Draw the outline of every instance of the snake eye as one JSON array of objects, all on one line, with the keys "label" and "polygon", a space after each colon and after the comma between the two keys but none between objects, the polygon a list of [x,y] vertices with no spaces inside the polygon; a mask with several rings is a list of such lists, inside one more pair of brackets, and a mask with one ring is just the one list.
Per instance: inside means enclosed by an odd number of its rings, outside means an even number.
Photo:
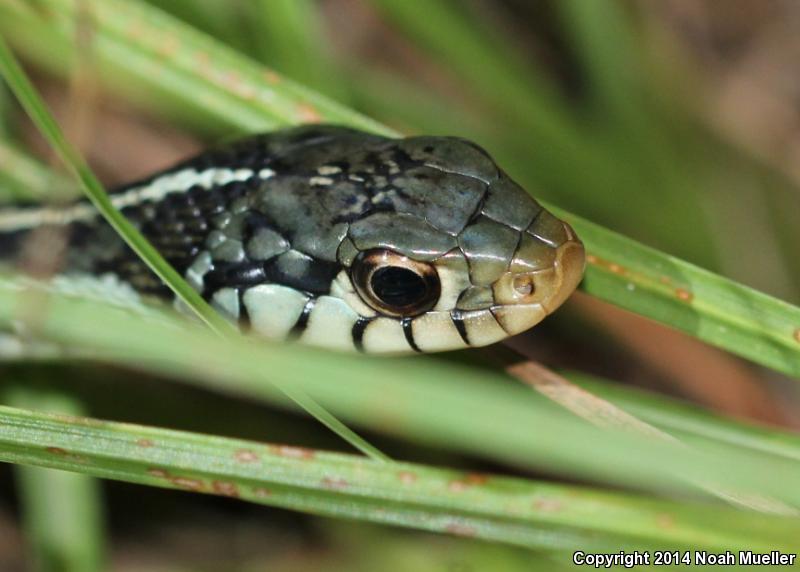
[{"label": "snake eye", "polygon": [[393,251],[384,249],[365,251],[358,255],[352,265],[351,275],[354,286],[364,301],[376,310],[397,317],[413,316],[431,309],[436,303],[440,294],[440,284],[437,272],[432,264],[414,260]]}]

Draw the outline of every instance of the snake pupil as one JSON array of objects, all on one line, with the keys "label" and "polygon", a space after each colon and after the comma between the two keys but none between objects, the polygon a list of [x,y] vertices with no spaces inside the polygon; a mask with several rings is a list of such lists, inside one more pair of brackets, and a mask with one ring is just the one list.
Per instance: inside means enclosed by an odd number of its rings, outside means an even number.
[{"label": "snake pupil", "polygon": [[413,305],[424,299],[428,293],[427,285],[424,279],[413,271],[406,268],[391,266],[386,266],[375,271],[371,278],[371,288],[375,295],[385,304],[399,308]]}]

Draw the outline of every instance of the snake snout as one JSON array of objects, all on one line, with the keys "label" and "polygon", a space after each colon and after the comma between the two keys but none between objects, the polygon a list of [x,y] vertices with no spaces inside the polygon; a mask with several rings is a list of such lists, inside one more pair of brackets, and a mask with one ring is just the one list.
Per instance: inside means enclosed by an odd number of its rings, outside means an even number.
[{"label": "snake snout", "polygon": [[[548,314],[556,310],[576,289],[583,277],[586,259],[584,245],[571,233],[571,239],[557,248],[556,259],[548,287],[551,293],[541,302]],[[568,224],[564,223],[565,227],[571,231]]]},{"label": "snake snout", "polygon": [[[530,314],[532,320],[535,314],[540,319],[556,310],[574,291],[582,278],[585,264],[585,251],[584,246],[567,223],[558,220],[558,227],[554,227],[552,234],[559,239],[554,241],[553,236],[524,236],[508,272],[504,273],[495,283],[493,287],[494,299],[497,304],[508,307],[506,311],[519,313],[522,307],[540,309]],[[533,325],[520,323],[516,330],[521,331]]]}]

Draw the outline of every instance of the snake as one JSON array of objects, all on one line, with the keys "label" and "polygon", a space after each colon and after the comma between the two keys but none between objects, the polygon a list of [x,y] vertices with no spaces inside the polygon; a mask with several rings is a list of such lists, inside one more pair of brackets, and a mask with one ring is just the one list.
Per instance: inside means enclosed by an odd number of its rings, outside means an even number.
[{"label": "snake", "polygon": [[[112,203],[209,304],[240,329],[271,340],[289,340],[330,349],[378,354],[413,354],[486,346],[527,330],[556,310],[580,284],[585,266],[585,248],[569,224],[553,215],[513,181],[481,146],[460,137],[426,135],[392,138],[337,125],[317,124],[289,128],[253,135],[211,148],[162,171],[108,192]],[[31,231],[45,226],[63,230],[68,243],[59,272],[64,276],[89,277],[119,284],[144,298],[177,302],[171,292],[106,222],[85,198],[63,205],[16,206],[0,210],[0,259],[8,259],[18,252]]]}]

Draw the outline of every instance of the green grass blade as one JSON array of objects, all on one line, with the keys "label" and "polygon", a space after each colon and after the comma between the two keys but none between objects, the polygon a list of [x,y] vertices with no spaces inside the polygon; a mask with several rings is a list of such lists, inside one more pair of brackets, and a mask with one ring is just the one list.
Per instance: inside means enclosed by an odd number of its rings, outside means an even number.
[{"label": "green grass blade", "polygon": [[554,211],[570,222],[587,246],[589,254],[586,275],[581,288],[591,295],[685,332],[701,340],[794,377],[800,377],[800,308],[767,295],[674,257],[643,245],[619,234],[551,206]]},{"label": "green grass blade", "polygon": [[560,23],[570,39],[569,45],[576,53],[593,97],[599,101],[604,111],[613,113],[617,118],[626,116],[633,111],[642,111],[641,102],[637,100],[643,95],[639,69],[643,62],[634,39],[634,33],[628,7],[617,3],[596,3],[577,0],[564,0],[554,5],[554,9],[558,12]]},{"label": "green grass blade", "polygon": [[[173,102],[171,110],[189,109],[200,115],[194,122],[216,132],[264,130],[284,125],[319,120],[353,125],[367,130],[389,132],[384,126],[313,91],[278,75],[249,58],[170,16],[143,3],[120,0],[96,1],[85,2],[95,21],[94,52],[107,84],[130,95],[131,91],[154,88]],[[75,14],[75,3],[69,0],[46,0],[37,4],[42,11],[21,3],[0,3],[0,29],[14,44],[50,67],[66,71],[70,63],[69,55],[73,52],[72,24]],[[42,34],[48,36],[48,50],[43,50],[40,42],[31,40]],[[151,92],[147,100],[152,106],[153,100]]]},{"label": "green grass blade", "polygon": [[0,139],[0,202],[11,202],[21,200],[41,200],[50,199],[59,200],[74,197],[79,193],[73,182],[59,175],[36,159],[32,157],[6,140]]},{"label": "green grass blade", "polygon": [[638,391],[615,382],[576,372],[569,371],[564,374],[570,380],[596,395],[613,403],[633,415],[681,439],[690,444],[698,440],[723,442],[756,452],[779,456],[796,461],[800,461],[800,435],[768,427],[761,426],[727,418],[707,411],[697,406],[644,391]]},{"label": "green grass blade", "polygon": [[[96,480],[75,472],[71,473],[28,466],[19,466],[15,470],[22,510],[22,516],[28,547],[35,570],[42,572],[98,572],[104,569],[105,539],[99,484]],[[61,394],[43,393],[25,388],[19,387],[6,394],[7,402],[17,407],[34,409],[69,415],[78,415],[82,413],[80,403]]]},{"label": "green grass blade", "polygon": [[534,74],[534,70],[521,60],[519,53],[506,44],[495,42],[485,34],[485,30],[473,25],[464,6],[441,0],[427,0],[423,11],[416,3],[400,0],[370,0],[374,5],[392,21],[423,45],[446,61],[449,69],[453,69],[469,81],[473,89],[533,129],[537,135],[567,146],[579,142],[576,126],[552,86]]},{"label": "green grass blade", "polygon": [[601,492],[590,489],[485,475],[472,475],[420,465],[376,463],[352,456],[88,419],[74,418],[0,407],[0,460],[74,471],[104,478],[226,496],[309,512],[476,537],[525,546],[561,550],[586,548],[650,546],[765,549],[791,549],[800,531],[797,519],[758,515],[721,507],[696,506],[649,500],[627,494]]},{"label": "green grass blade", "polygon": [[164,11],[173,15],[192,26],[221,40],[230,46],[243,51],[251,48],[249,39],[242,31],[244,16],[244,6],[238,2],[221,2],[217,0],[153,0],[149,3]]},{"label": "green grass blade", "polygon": [[254,0],[248,4],[249,15],[247,19],[253,43],[256,47],[261,61],[281,73],[330,96],[336,95],[339,100],[347,93],[342,80],[342,71],[330,55],[330,45],[321,18],[319,3],[309,0]]},{"label": "green grass blade", "polygon": [[[697,492],[693,483],[718,484],[719,488],[771,496],[790,505],[800,505],[800,491],[784,484],[800,477],[800,464],[789,460],[765,456],[754,464],[752,452],[718,442],[693,450],[621,431],[597,429],[553,406],[550,401],[502,375],[430,359],[382,359],[325,352],[294,345],[274,344],[242,337],[221,338],[164,314],[157,319],[144,320],[102,304],[53,295],[47,299],[48,314],[38,317],[37,326],[43,337],[69,349],[68,355],[82,355],[180,379],[224,393],[232,393],[284,405],[288,402],[274,384],[293,384],[347,422],[421,443],[472,453],[541,470],[545,467],[594,480],[661,491],[678,489]],[[17,309],[24,296],[14,282],[0,284],[0,324],[9,327],[18,319]]]}]

